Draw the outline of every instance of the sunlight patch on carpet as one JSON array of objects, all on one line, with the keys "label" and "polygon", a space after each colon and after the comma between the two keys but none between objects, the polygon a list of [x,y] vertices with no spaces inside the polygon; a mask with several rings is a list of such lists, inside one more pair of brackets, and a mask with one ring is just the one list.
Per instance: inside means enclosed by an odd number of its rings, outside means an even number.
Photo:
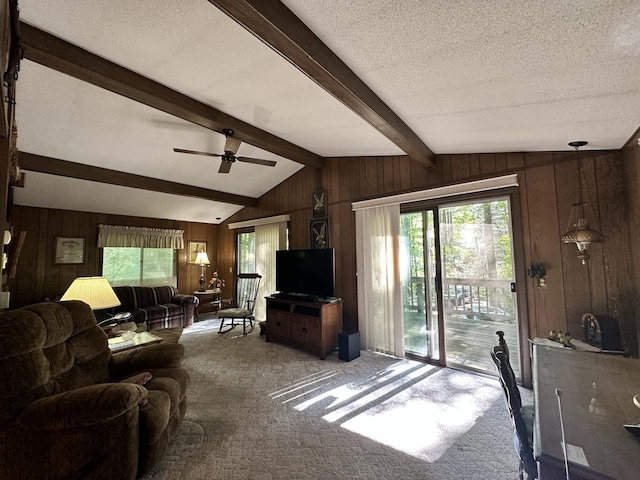
[{"label": "sunlight patch on carpet", "polygon": [[403,359],[393,363],[363,379],[351,382],[347,373],[336,370],[322,370],[301,378],[289,385],[269,394],[272,400],[292,404],[295,410],[319,417],[329,423],[335,423],[350,431],[425,461],[434,462],[463,436],[502,394],[495,380],[468,373],[409,360]]},{"label": "sunlight patch on carpet", "polygon": [[[316,396],[296,406],[296,410],[303,411],[313,405],[321,402],[328,398],[334,400],[326,408],[333,408],[363,394],[365,392],[371,390],[376,389],[392,380],[395,376],[400,378],[396,382],[396,387],[409,380],[405,374],[416,366],[416,362],[402,360],[378,372],[373,376],[362,382],[344,384]],[[328,418],[325,415],[325,420],[332,422],[342,417]],[[425,372],[432,369],[437,368],[432,366],[427,366]],[[358,401],[357,403],[362,405],[368,403],[368,400],[363,403]],[[344,408],[349,410],[349,406]]]},{"label": "sunlight patch on carpet", "polygon": [[[485,378],[447,369],[443,369],[407,389],[400,391],[392,397],[370,408],[340,425],[346,429],[428,462],[434,462],[444,454],[448,448],[455,444],[456,440],[474,426],[476,420],[488,410],[501,392],[491,380]],[[442,398],[443,389],[447,392],[446,398]]]}]

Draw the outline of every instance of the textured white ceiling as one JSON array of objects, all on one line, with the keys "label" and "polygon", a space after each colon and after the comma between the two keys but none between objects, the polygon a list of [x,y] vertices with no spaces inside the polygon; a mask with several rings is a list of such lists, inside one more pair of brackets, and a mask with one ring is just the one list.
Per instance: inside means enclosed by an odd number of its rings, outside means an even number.
[{"label": "textured white ceiling", "polygon": [[[25,188],[15,188],[15,202],[19,205],[122,215],[137,217],[158,218],[216,224],[240,210],[240,206],[194,198],[136,189],[27,171],[25,178]],[[221,218],[212,217],[213,212]]]},{"label": "textured white ceiling", "polygon": [[[620,148],[640,124],[640,0],[601,0],[552,2],[548,0],[403,0],[395,3],[387,0],[283,0],[287,5],[437,153],[568,150],[567,141],[585,139],[593,149]],[[20,0],[22,20],[322,156],[383,155],[402,154],[398,148],[273,51],[205,0],[110,0]],[[172,153],[172,147],[219,152],[224,144],[223,136],[24,60],[17,86],[18,148],[23,151],[257,198],[296,172],[301,165],[243,143],[239,154],[277,160],[277,168],[234,164],[229,175],[216,174],[220,160]],[[146,205],[144,215],[139,208],[132,214],[216,223],[227,218],[241,207],[125,188],[116,193],[123,206],[108,200],[114,187],[43,175],[27,174],[27,187],[15,196],[19,204],[121,214],[132,205]]]},{"label": "textured white ceiling", "polygon": [[346,63],[437,153],[567,150],[567,141],[585,138],[594,149],[621,148],[640,124],[640,2],[628,0],[551,1],[547,0],[429,0],[404,0],[397,2],[382,0],[352,0],[345,2],[330,0],[283,0],[285,4]]}]

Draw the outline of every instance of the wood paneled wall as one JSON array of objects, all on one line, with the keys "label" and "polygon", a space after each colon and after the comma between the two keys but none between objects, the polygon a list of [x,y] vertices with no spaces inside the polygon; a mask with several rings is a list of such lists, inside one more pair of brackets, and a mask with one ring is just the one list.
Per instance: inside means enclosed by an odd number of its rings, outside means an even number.
[{"label": "wood paneled wall", "polygon": [[[629,259],[633,270],[634,278],[630,287],[630,296],[629,301],[634,305],[640,305],[640,201],[640,146],[638,142],[640,138],[640,128],[631,138],[622,151],[624,167],[625,193],[625,198],[626,202],[629,207],[624,218],[625,223],[628,227],[630,251]],[[636,325],[640,325],[640,307],[636,307]],[[640,327],[638,331],[639,338],[638,342],[640,345]]]},{"label": "wood paneled wall", "polygon": [[[588,266],[582,266],[576,257],[576,247],[562,244],[560,237],[567,228],[571,207],[578,195],[577,162],[574,152],[458,155],[439,155],[433,168],[425,169],[404,156],[339,158],[328,159],[322,169],[305,168],[262,197],[257,207],[245,208],[226,223],[283,214],[290,214],[290,248],[309,248],[309,222],[312,217],[312,192],[322,188],[327,191],[330,226],[330,243],[336,250],[336,294],[344,299],[345,329],[357,330],[357,310],[354,214],[350,202],[511,173],[518,173],[522,246],[525,268],[532,263],[542,263],[546,266],[548,289],[537,289],[533,280],[526,278],[527,308],[530,336],[545,336],[550,329],[567,330],[580,337],[580,315],[586,312],[612,315],[619,319],[627,347],[637,356],[638,334],[636,305],[640,298],[638,277],[640,270],[636,236],[640,229],[640,156],[637,146],[630,145],[622,151],[580,152],[583,171],[585,199],[593,205],[599,221],[593,224],[606,234],[605,244],[592,246]],[[101,273],[101,255],[96,247],[97,227],[100,223],[185,229],[185,240],[206,240],[213,265],[207,269],[207,276],[216,266],[224,279],[231,280],[235,272],[235,233],[225,224],[219,226],[167,220],[140,218],[15,206],[12,215],[14,237],[22,230],[27,232],[16,278],[9,280],[13,308],[60,295],[76,276],[97,275]],[[81,266],[53,265],[53,243],[56,235],[83,236],[88,240],[87,262]],[[186,249],[179,253],[178,288],[182,293],[198,289],[199,267],[186,264]]]},{"label": "wood paneled wall", "polygon": [[[178,252],[178,290],[182,293],[189,293],[199,289],[200,266],[187,264],[187,248],[189,240],[207,241],[207,254],[213,265],[206,268],[206,275],[210,275],[217,266],[218,238],[219,226],[199,223],[102,214],[41,208],[14,206],[12,210],[12,223],[14,238],[22,231],[26,232],[25,242],[19,257],[17,275],[8,281],[11,294],[11,307],[14,308],[61,296],[76,277],[101,275],[102,267],[102,259],[101,250],[97,248],[98,225],[103,224],[178,229],[184,230],[185,249]],[[54,265],[54,244],[56,236],[84,237],[86,241],[86,252],[85,263],[81,265]]]},{"label": "wood paneled wall", "polygon": [[[586,267],[580,264],[575,246],[562,244],[560,238],[567,229],[572,204],[578,200],[577,155],[573,152],[452,155],[437,155],[434,168],[425,169],[405,156],[389,157],[360,157],[328,159],[321,170],[305,168],[260,199],[258,207],[244,209],[228,221],[232,222],[290,213],[290,248],[309,248],[309,227],[312,191],[323,188],[327,191],[330,223],[330,245],[336,249],[336,294],[344,299],[345,329],[357,329],[357,310],[354,214],[350,202],[511,173],[518,173],[523,246],[524,268],[532,263],[542,263],[546,266],[548,288],[539,290],[527,276],[527,308],[530,336],[546,336],[551,329],[569,331],[580,339],[580,318],[583,313],[609,314],[619,318],[627,347],[637,355],[637,331],[633,298],[637,297],[638,283],[633,281],[628,221],[630,210],[624,195],[624,171],[621,151],[585,151],[579,153],[583,168],[585,199],[593,205],[599,221],[591,224],[606,233],[606,243],[591,247],[592,257]],[[220,263],[226,271],[233,268],[235,234],[223,225],[220,231]]]}]

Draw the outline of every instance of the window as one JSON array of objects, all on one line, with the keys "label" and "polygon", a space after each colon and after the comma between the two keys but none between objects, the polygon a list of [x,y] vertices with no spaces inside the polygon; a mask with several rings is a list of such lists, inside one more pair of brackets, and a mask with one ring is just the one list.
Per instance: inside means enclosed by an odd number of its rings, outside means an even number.
[{"label": "window", "polygon": [[250,231],[248,232],[244,232],[238,233],[237,239],[238,245],[237,269],[238,273],[252,273],[256,272],[255,253],[255,231]]},{"label": "window", "polygon": [[142,286],[177,285],[175,250],[170,248],[109,247],[103,247],[103,276],[109,281],[112,286],[121,286],[132,285]]}]

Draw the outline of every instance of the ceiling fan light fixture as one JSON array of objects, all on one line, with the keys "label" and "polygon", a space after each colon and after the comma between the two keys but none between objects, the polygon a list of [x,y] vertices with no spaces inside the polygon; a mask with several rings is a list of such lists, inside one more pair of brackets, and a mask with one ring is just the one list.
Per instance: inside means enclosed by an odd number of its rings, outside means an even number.
[{"label": "ceiling fan light fixture", "polygon": [[221,157],[221,162],[218,173],[229,173],[230,171],[231,165],[237,161],[247,163],[272,167],[275,167],[277,163],[276,161],[240,156],[236,155],[242,141],[233,137],[234,133],[235,133],[233,129],[223,129],[222,132],[225,136],[225,143],[224,150],[222,154],[175,148],[173,150],[177,153],[183,153],[214,157]]}]

